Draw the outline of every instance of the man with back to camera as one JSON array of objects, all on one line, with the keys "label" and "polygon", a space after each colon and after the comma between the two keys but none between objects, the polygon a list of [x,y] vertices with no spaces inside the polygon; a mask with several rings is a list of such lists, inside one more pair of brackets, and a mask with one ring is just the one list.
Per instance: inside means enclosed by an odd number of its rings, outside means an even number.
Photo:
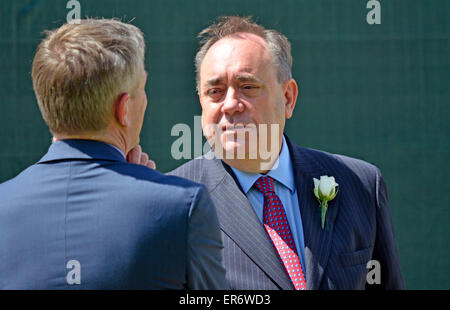
[{"label": "man with back to camera", "polygon": [[[289,41],[282,33],[262,27],[246,17],[223,17],[200,33],[200,48],[196,56],[197,88],[202,110],[203,133],[211,144],[212,152],[190,161],[170,173],[190,179],[206,186],[217,209],[224,245],[224,265],[227,271],[227,281],[232,289],[363,289],[367,288],[404,289],[404,284],[389,209],[386,185],[378,168],[360,160],[296,146],[283,132],[285,123],[293,114],[298,94],[298,87],[291,74],[292,60]],[[367,265],[371,260],[379,262],[381,278],[374,285],[367,282]],[[264,151],[270,155],[260,155]]]},{"label": "man with back to camera", "polygon": [[163,175],[149,168],[126,162],[125,153],[138,163],[151,166],[145,154],[140,156],[139,137],[147,104],[145,88],[147,75],[144,66],[145,45],[142,33],[137,27],[114,20],[85,19],[78,24],[68,24],[48,33],[38,48],[33,62],[32,75],[33,85],[41,113],[54,138],[47,154],[36,164],[28,168],[13,179],[0,185],[0,289],[226,289],[225,272],[222,266],[222,244],[215,210],[204,187],[184,179]]}]

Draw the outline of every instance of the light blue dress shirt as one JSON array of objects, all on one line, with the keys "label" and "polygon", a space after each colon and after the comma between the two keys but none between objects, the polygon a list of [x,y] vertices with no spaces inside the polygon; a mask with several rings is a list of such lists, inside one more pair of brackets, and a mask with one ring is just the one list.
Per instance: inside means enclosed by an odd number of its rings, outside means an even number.
[{"label": "light blue dress shirt", "polygon": [[[274,186],[275,192],[279,197],[284,207],[299,256],[304,276],[306,281],[305,254],[305,248],[302,222],[297,193],[297,188],[295,183],[294,172],[289,151],[284,136],[283,137],[282,148],[278,160],[278,166],[274,169],[269,171],[266,175],[274,179]],[[259,174],[244,172],[231,167],[236,176],[250,203],[254,209],[261,223],[263,223],[263,214],[264,196],[260,191],[253,186],[257,179],[263,175]]]},{"label": "light blue dress shirt", "polygon": [[122,150],[115,146],[111,144],[107,143],[107,144],[111,146],[120,152],[120,153],[126,160],[126,157]]}]

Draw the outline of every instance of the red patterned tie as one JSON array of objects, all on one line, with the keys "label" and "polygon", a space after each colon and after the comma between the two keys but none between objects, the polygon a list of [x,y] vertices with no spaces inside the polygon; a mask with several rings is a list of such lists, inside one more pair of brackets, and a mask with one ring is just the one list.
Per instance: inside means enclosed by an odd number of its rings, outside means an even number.
[{"label": "red patterned tie", "polygon": [[277,251],[278,255],[296,290],[306,290],[306,285],[301,264],[297,252],[294,240],[292,236],[291,231],[284,208],[278,196],[274,191],[273,179],[269,177],[260,177],[255,183],[256,188],[264,195],[264,205],[263,212],[264,226],[271,239],[274,246]]}]

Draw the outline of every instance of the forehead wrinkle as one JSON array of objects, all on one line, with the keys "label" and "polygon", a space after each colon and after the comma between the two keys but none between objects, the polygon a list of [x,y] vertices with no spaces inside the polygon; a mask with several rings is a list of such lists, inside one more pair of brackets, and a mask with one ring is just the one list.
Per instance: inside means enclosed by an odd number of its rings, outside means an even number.
[{"label": "forehead wrinkle", "polygon": [[237,74],[235,77],[236,80],[240,82],[253,82],[260,83],[262,84],[263,82],[259,79],[253,75],[251,74]]}]

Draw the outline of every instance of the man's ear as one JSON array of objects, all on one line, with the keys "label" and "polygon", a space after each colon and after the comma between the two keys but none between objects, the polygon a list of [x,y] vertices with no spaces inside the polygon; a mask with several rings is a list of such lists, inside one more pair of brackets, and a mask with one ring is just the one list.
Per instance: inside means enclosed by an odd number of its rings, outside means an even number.
[{"label": "man's ear", "polygon": [[120,95],[119,95],[115,103],[115,117],[119,124],[120,124],[125,127],[129,126],[128,111],[128,105],[130,97],[130,93],[124,93]]},{"label": "man's ear", "polygon": [[285,115],[286,119],[288,119],[292,117],[293,113],[296,103],[298,95],[298,88],[297,84],[295,80],[291,78],[291,79],[284,83],[283,86],[283,92],[285,107]]}]

